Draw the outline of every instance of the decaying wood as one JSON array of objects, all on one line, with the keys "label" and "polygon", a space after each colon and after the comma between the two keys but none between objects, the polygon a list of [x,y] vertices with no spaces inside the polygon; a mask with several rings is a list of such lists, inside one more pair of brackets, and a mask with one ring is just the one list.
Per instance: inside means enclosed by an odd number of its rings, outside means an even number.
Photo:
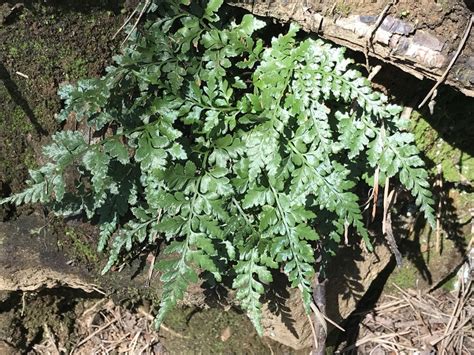
[{"label": "decaying wood", "polygon": [[[253,0],[247,3],[240,0],[229,0],[229,4],[241,7],[259,16],[272,17],[283,22],[293,21],[299,23],[303,29],[315,33],[324,38],[362,53],[367,52],[370,56],[391,64],[421,79],[426,78],[437,81],[442,78],[454,56],[462,40],[461,36],[466,28],[470,19],[471,12],[463,0],[454,0],[444,4],[426,0],[417,1],[401,0],[392,6],[379,26],[374,26],[388,1],[348,0],[343,1],[315,0]],[[466,95],[474,97],[474,37],[468,33],[463,51],[459,55],[444,81]],[[368,51],[366,43],[369,35],[372,39]],[[375,33],[370,32],[376,27]]]}]

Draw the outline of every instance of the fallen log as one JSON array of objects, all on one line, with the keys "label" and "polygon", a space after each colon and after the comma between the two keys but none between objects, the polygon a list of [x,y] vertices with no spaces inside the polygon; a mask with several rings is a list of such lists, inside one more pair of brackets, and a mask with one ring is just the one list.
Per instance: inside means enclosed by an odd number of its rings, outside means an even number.
[{"label": "fallen log", "polygon": [[[469,8],[470,1],[454,0],[450,1],[414,0],[387,1],[349,0],[254,0],[250,3],[239,0],[229,0],[230,5],[243,8],[256,15],[274,18],[282,22],[294,21],[300,24],[303,29],[335,43],[366,54],[368,58],[372,57],[396,66],[420,79],[426,78],[447,83],[468,96],[474,97],[474,38],[469,34],[473,31],[469,26],[472,14]],[[454,65],[449,66],[454,58]]]}]

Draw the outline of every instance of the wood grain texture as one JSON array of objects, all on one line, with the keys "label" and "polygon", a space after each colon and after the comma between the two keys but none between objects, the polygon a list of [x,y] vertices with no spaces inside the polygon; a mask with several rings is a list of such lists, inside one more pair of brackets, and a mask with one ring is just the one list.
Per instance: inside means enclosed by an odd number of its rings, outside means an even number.
[{"label": "wood grain texture", "polygon": [[[257,0],[249,2],[241,2],[234,0],[229,2],[231,5],[241,7],[259,16],[272,17],[282,22],[294,21],[300,24],[304,30],[315,33],[321,37],[360,52],[365,51],[368,36],[373,36],[368,51],[369,57],[376,58],[393,65],[421,79],[426,78],[436,81],[442,76],[458,47],[463,33],[469,21],[471,12],[463,0],[456,0],[445,2],[401,0],[393,4],[381,23],[372,35],[372,29],[388,1],[349,0],[343,1],[315,0]],[[445,82],[466,95],[474,97],[474,39],[471,33],[454,65],[449,72]]]}]

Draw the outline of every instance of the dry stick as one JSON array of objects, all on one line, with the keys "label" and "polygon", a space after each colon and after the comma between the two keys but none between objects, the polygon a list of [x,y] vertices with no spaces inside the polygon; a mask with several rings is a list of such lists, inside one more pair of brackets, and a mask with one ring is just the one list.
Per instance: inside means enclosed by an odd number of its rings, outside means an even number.
[{"label": "dry stick", "polygon": [[386,223],[387,223],[386,219],[389,206],[389,190],[390,178],[387,176],[385,180],[384,194],[383,199],[383,215],[382,228],[382,232],[385,236],[386,232]]},{"label": "dry stick", "polygon": [[[158,246],[156,252],[154,251],[152,251],[152,259],[150,264],[149,273],[148,271],[147,285],[150,286],[152,278],[156,260],[156,255],[158,252]],[[160,222],[162,211],[160,208],[158,211],[158,215],[156,219],[157,223]],[[155,241],[157,236],[157,234],[155,234],[153,238],[153,241]]]},{"label": "dry stick", "polygon": [[[115,322],[109,320],[109,319],[103,312],[99,312],[99,314],[103,317],[105,321],[115,323]],[[118,331],[118,328],[113,324],[111,324],[113,328],[115,328],[116,331]],[[118,320],[121,318],[119,317],[114,317],[114,319]]]},{"label": "dry stick", "polygon": [[368,76],[368,80],[371,81],[372,81],[375,76],[379,73],[382,67],[381,65],[378,65],[373,68]]},{"label": "dry stick", "polygon": [[432,100],[437,95],[434,95],[437,89],[444,81],[447,77],[450,70],[456,61],[459,56],[470,33],[471,28],[473,23],[473,15],[471,15],[470,19],[467,26],[462,39],[460,43],[454,56],[443,74],[423,100],[418,107],[420,109],[428,100]]},{"label": "dry stick", "polygon": [[[310,303],[310,307],[314,314],[315,322],[320,323],[317,329],[315,328],[310,316],[308,313],[308,317],[310,320],[310,325],[314,330],[314,341],[313,348],[310,354],[317,355],[323,355],[325,352],[325,347],[327,335],[328,334],[326,321],[324,319],[325,308],[326,302],[326,292],[325,283],[320,283],[318,278],[320,277],[318,272],[314,277],[314,285],[312,293],[312,302]],[[303,290],[300,284],[298,286],[301,292],[302,301],[303,299]],[[312,305],[314,300],[314,307]]]},{"label": "dry stick", "polygon": [[25,312],[26,306],[26,292],[23,292],[22,295],[22,307],[20,312],[20,316],[23,317]]},{"label": "dry stick", "polygon": [[82,313],[82,317],[86,315],[91,312],[96,311],[96,310],[100,305],[106,301],[108,301],[104,298],[98,301],[93,305],[87,309]]},{"label": "dry stick", "polygon": [[103,326],[98,329],[85,338],[73,347],[76,349],[80,347],[80,346],[84,344],[95,336],[117,321],[119,319],[114,319],[108,322]]},{"label": "dry stick", "polygon": [[274,355],[274,352],[270,344],[269,343],[265,343],[269,349],[271,353],[271,355]]},{"label": "dry stick", "polygon": [[315,350],[316,349],[320,346],[319,345],[318,338],[316,333],[314,324],[312,319],[310,315],[308,313],[307,315],[308,321],[309,321],[312,334],[314,343]]},{"label": "dry stick", "polygon": [[[327,333],[327,326],[326,321],[328,322],[340,330],[344,332],[345,332],[345,329],[343,328],[334,321],[329,318],[324,314],[320,311],[314,302],[311,302],[310,307],[315,314],[316,317],[323,327],[323,328]],[[302,288],[299,284],[298,288],[302,291]]]},{"label": "dry stick", "polygon": [[[466,323],[471,322],[472,319],[469,317],[465,319],[461,322],[461,324],[455,329],[457,330],[451,330],[451,333],[448,334],[448,338],[444,340],[443,341],[442,343],[443,347],[448,347],[454,336],[463,328]],[[470,300],[471,293],[470,288],[471,284],[470,282],[468,286],[469,288],[463,296],[463,300],[459,309],[459,313],[465,309],[465,305],[468,300]],[[456,317],[456,319],[460,317],[460,314]],[[465,313],[463,313],[463,316],[465,316]],[[451,328],[454,328],[454,324],[453,327]]]},{"label": "dry stick", "polygon": [[350,224],[346,221],[344,223],[344,243],[346,246],[349,245],[348,236],[349,232],[349,228]]},{"label": "dry stick", "polygon": [[377,350],[381,347],[383,346],[380,344],[376,345],[370,352],[369,355],[371,355],[375,353],[376,353]]},{"label": "dry stick", "polygon": [[[447,334],[445,334],[438,338],[430,342],[430,345],[434,346],[435,345],[441,341],[445,340],[447,337],[449,341],[449,338],[451,338],[458,332],[463,329],[466,324],[472,321],[470,318],[466,318],[456,329]],[[450,343],[448,342],[447,342],[446,346]]]},{"label": "dry stick", "polygon": [[138,339],[141,333],[141,330],[139,330],[136,334],[135,336],[130,343],[129,349],[126,351],[129,351],[130,354],[133,354],[138,342]]},{"label": "dry stick", "polygon": [[354,344],[347,347],[342,350],[345,352],[370,342],[375,342],[378,340],[383,340],[386,338],[392,338],[398,336],[405,335],[410,333],[410,331],[403,331],[405,332],[384,334],[379,336],[367,336],[359,340]]},{"label": "dry stick", "polygon": [[322,314],[314,303],[311,303],[310,306],[313,311],[314,312],[320,314],[323,319],[331,324],[343,332],[345,332],[345,329],[339,325],[334,321],[327,317],[326,315]]},{"label": "dry stick", "polygon": [[402,296],[406,301],[415,313],[415,315],[421,322],[428,331],[431,336],[432,334],[432,333],[431,329],[425,321],[421,314],[415,307],[409,297],[407,297],[407,295],[398,285],[394,284],[393,284],[402,294]]},{"label": "dry stick", "polygon": [[[174,336],[179,338],[186,339],[190,339],[190,337],[188,336],[183,335],[167,327],[163,324],[161,324],[160,327],[160,329],[162,329]],[[141,308],[139,308],[138,313],[139,313],[146,317],[148,320],[153,321],[154,319],[154,317],[143,309]]]},{"label": "dry stick", "polygon": [[[469,300],[470,293],[471,281],[465,288],[463,293],[459,292],[459,295],[450,319],[444,333],[443,339],[445,339],[445,336],[450,336],[451,333],[456,324],[455,322],[458,320],[460,313],[463,309],[466,301]],[[442,350],[445,348],[445,344],[447,345],[445,340],[443,340],[440,346]],[[439,341],[439,340],[435,342],[437,343]]]},{"label": "dry stick", "polygon": [[405,349],[405,350],[414,351],[418,351],[418,349],[404,345],[384,340],[377,340],[373,342],[384,344],[387,345],[391,345],[391,350],[395,351],[397,354],[401,352],[396,350],[396,348],[394,349],[393,347],[401,347]]},{"label": "dry stick", "polygon": [[146,0],[145,4],[144,4],[142,9],[138,17],[129,33],[126,38],[122,41],[121,45],[123,45],[129,38],[133,32],[136,28],[144,13],[150,4],[150,0]]},{"label": "dry stick", "polygon": [[106,292],[105,292],[97,287],[93,286],[95,287],[92,287],[92,290],[100,294],[105,295],[106,295]]},{"label": "dry stick", "polygon": [[387,189],[389,188],[388,179],[385,188],[384,195],[384,200],[383,223],[382,228],[385,239],[392,253],[395,257],[397,266],[401,268],[402,262],[402,255],[399,250],[395,239],[392,227],[392,222],[390,209],[393,202],[396,199],[395,190],[393,190],[387,195]]},{"label": "dry stick", "polygon": [[56,353],[56,354],[60,354],[60,352],[56,344],[56,342],[47,324],[45,323],[43,326],[45,332],[51,345],[52,345]]},{"label": "dry stick", "polygon": [[448,323],[445,329],[444,335],[447,335],[451,331],[452,325],[458,316],[458,312],[461,308],[460,306],[462,302],[463,296],[463,295],[460,290],[458,294],[458,297],[455,304],[454,308],[452,312]]},{"label": "dry stick", "polygon": [[366,41],[364,51],[364,53],[366,61],[366,68],[369,73],[370,73],[369,57],[368,52],[369,54],[369,47],[372,43],[372,39],[373,39],[375,33],[382,22],[386,14],[390,8],[391,6],[395,4],[397,0],[395,0],[386,5],[382,12],[381,13],[378,17],[376,22],[366,37]]},{"label": "dry stick", "polygon": [[147,279],[147,285],[150,286],[151,284],[151,280],[153,276],[153,273],[156,260],[156,256],[154,252],[152,252],[152,258],[149,269]]},{"label": "dry stick", "polygon": [[398,306],[403,303],[403,300],[402,300],[398,298],[394,301],[388,302],[379,306],[377,306],[374,310],[378,312],[379,312],[386,309],[391,307]]},{"label": "dry stick", "polygon": [[372,221],[374,221],[376,213],[378,196],[379,184],[379,174],[380,168],[378,165],[374,173],[373,201],[373,205],[371,217],[372,219]]},{"label": "dry stick", "polygon": [[464,331],[461,331],[461,333],[459,337],[458,353],[460,354],[462,353],[462,349],[464,338]]},{"label": "dry stick", "polygon": [[21,72],[17,71],[15,73],[20,76],[24,78],[29,79],[28,75],[25,74]]},{"label": "dry stick", "polygon": [[[443,312],[442,312],[440,308],[432,305],[427,302],[423,299],[424,300],[420,300],[414,299],[416,300],[411,300],[411,302],[416,303],[419,308],[421,309],[421,313],[431,317],[436,317],[439,319],[443,319],[443,316],[448,319],[450,316]],[[403,293],[404,292],[407,297],[411,297],[411,295],[407,292],[400,289]],[[426,297],[427,294],[423,294],[423,297]]]},{"label": "dry stick", "polygon": [[137,8],[136,6],[132,13],[126,20],[122,25],[116,32],[113,36],[112,39],[116,39],[115,38],[121,31],[130,21],[133,17],[137,11],[138,6]]}]

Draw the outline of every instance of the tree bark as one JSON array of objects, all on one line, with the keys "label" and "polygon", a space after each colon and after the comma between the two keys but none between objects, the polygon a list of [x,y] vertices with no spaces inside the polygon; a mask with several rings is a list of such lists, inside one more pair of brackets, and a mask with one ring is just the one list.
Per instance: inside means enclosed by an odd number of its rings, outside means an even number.
[{"label": "tree bark", "polygon": [[[272,17],[283,22],[293,21],[299,23],[303,29],[314,33],[323,38],[364,53],[396,66],[421,79],[426,78],[438,81],[442,77],[458,48],[472,13],[463,0],[442,1],[424,0],[377,1],[361,0],[254,0],[247,4],[241,0],[229,0],[231,5],[241,7],[259,16]],[[469,36],[444,82],[469,96],[474,96],[474,38]],[[377,20],[381,14],[384,19],[378,25]],[[383,11],[390,4],[388,11]]]}]

